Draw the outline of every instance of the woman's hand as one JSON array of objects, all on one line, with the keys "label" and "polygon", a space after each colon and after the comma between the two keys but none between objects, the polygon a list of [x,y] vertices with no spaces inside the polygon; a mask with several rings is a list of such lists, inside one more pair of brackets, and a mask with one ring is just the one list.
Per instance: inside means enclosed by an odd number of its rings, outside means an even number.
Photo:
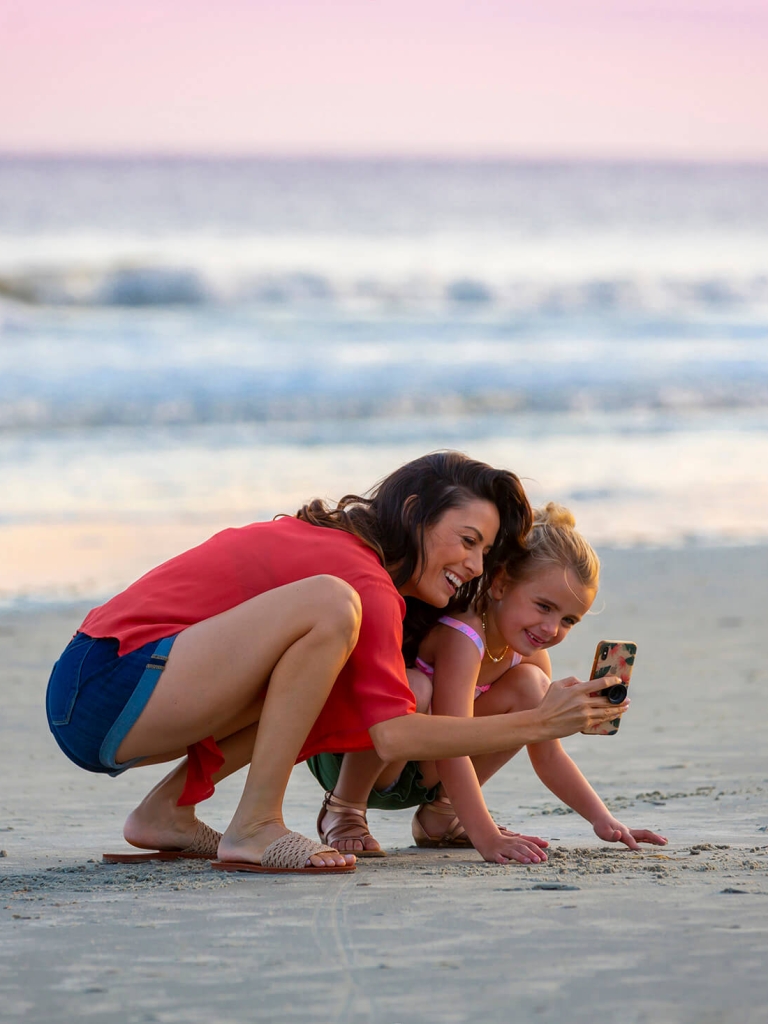
[{"label": "woman's hand", "polygon": [[548,859],[544,849],[549,845],[547,841],[535,836],[527,836],[512,832],[502,827],[497,827],[497,835],[493,835],[488,839],[474,844],[476,848],[486,862],[503,864],[515,861],[525,864],[530,864],[544,862]]},{"label": "woman's hand", "polygon": [[639,850],[639,842],[659,846],[667,845],[668,839],[647,829],[630,829],[612,816],[596,820],[593,824],[594,832],[598,837],[607,842],[621,842],[630,849]]},{"label": "woman's hand", "polygon": [[570,677],[552,683],[537,709],[546,733],[541,739],[555,739],[567,736],[623,715],[629,708],[630,702],[628,698],[621,705],[613,705],[600,695],[601,690],[621,682],[618,677],[607,676],[597,680],[583,681]]}]

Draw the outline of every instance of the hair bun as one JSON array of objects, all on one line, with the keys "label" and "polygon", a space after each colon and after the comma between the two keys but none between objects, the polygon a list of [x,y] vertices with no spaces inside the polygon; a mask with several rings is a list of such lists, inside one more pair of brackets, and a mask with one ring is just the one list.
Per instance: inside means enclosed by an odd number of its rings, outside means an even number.
[{"label": "hair bun", "polygon": [[526,539],[526,554],[518,560],[508,559],[505,565],[506,574],[514,584],[531,578],[538,572],[554,566],[573,571],[580,584],[595,593],[599,584],[600,563],[597,555],[591,546],[575,527],[575,517],[568,508],[556,502],[549,502],[535,510],[533,527]]},{"label": "hair bun", "polygon": [[547,526],[557,528],[575,528],[575,519],[571,511],[566,507],[555,502],[548,502],[545,506],[534,510],[534,527],[539,526]]}]

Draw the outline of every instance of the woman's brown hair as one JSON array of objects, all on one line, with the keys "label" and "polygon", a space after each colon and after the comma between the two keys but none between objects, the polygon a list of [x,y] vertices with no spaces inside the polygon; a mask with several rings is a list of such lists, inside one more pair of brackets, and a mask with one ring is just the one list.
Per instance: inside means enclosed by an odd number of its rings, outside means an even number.
[{"label": "woman's brown hair", "polygon": [[[519,478],[511,471],[494,468],[456,451],[438,451],[409,462],[382,479],[366,496],[345,495],[334,508],[317,498],[297,511],[296,517],[316,526],[344,530],[358,537],[376,552],[398,588],[402,587],[425,562],[425,530],[439,520],[448,509],[463,507],[472,500],[486,500],[496,505],[501,524],[496,539],[486,559],[483,576],[465,583],[456,598],[464,607],[476,598],[480,582],[489,579],[495,567],[522,555],[524,540],[532,525],[532,512]],[[409,599],[406,620],[406,648],[412,646],[412,637],[422,633],[442,610],[428,611],[424,603]]]}]

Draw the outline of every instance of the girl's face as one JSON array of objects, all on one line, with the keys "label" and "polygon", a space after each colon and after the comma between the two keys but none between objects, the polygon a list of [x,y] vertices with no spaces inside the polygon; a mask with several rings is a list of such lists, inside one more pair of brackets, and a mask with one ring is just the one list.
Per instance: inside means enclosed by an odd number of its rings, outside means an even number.
[{"label": "girl's face", "polygon": [[508,644],[515,652],[528,657],[537,651],[550,648],[562,642],[574,625],[578,623],[592,605],[596,592],[580,583],[571,569],[558,565],[552,565],[524,582],[513,583],[503,575],[497,576],[491,587],[492,601],[487,619],[490,633],[493,625],[493,634],[488,641],[493,650],[495,640],[501,644]]},{"label": "girl's face", "polygon": [[495,540],[500,524],[499,512],[492,502],[480,499],[473,499],[463,506],[447,510],[437,522],[426,528],[424,536],[426,563],[418,566],[413,576],[399,591],[404,597],[415,597],[433,606],[445,607],[460,586],[482,573],[484,556],[489,552]]}]

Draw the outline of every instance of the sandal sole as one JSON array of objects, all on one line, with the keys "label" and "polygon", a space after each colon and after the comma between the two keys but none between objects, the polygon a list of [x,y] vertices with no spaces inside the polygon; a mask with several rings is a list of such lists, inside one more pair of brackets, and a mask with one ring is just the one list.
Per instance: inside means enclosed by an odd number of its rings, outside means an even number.
[{"label": "sandal sole", "polygon": [[102,862],[114,864],[159,861],[170,861],[184,859],[193,859],[212,860],[213,858],[204,854],[194,853],[185,853],[181,851],[152,851],[144,853],[103,853]]},{"label": "sandal sole", "polygon": [[268,867],[258,864],[252,864],[244,862],[232,862],[215,860],[211,862],[211,867],[216,870],[232,872],[240,872],[274,874],[282,874],[286,873],[297,874],[342,874],[356,871],[356,865],[335,866],[290,868]]}]

